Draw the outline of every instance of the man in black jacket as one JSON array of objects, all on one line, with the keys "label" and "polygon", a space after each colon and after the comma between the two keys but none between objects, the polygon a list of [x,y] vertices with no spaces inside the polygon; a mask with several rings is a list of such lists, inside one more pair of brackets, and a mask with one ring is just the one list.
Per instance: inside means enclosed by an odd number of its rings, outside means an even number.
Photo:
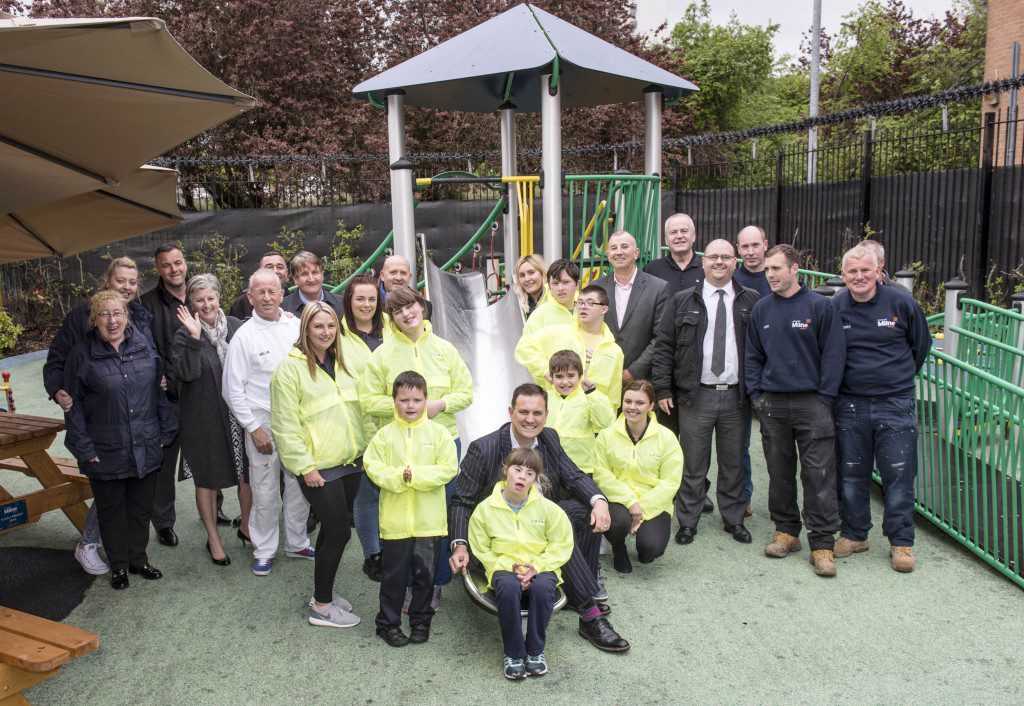
[{"label": "man in black jacket", "polygon": [[525,446],[537,449],[543,459],[544,471],[551,483],[551,489],[545,494],[566,512],[574,531],[574,548],[568,563],[563,568],[564,589],[569,602],[580,615],[579,634],[603,651],[626,652],[630,644],[618,635],[604,616],[609,609],[595,604],[593,597],[597,590],[596,576],[590,566],[595,566],[601,535],[611,525],[607,501],[590,477],[580,471],[562,449],[557,432],[544,426],[547,418],[547,396],[539,386],[527,382],[513,392],[509,423],[470,444],[462,461],[450,507],[449,528],[452,554],[450,562],[453,573],[466,569],[470,560],[467,538],[469,519],[476,506],[488,497],[498,480],[505,459],[513,449]]},{"label": "man in black jacket", "polygon": [[[176,245],[162,244],[155,251],[154,258],[159,281],[155,287],[141,296],[140,302],[152,315],[151,327],[153,341],[164,363],[164,369],[170,369],[173,335],[181,325],[177,317],[178,306],[186,306],[186,287],[188,268],[184,255]],[[177,546],[178,538],[174,530],[175,514],[175,478],[180,446],[176,436],[174,442],[164,448],[163,463],[156,477],[151,521],[157,532],[158,541],[165,546]],[[173,388],[168,387],[166,393],[175,417],[179,414],[177,395]]]},{"label": "man in black jacket", "polygon": [[743,383],[743,359],[746,322],[758,295],[732,279],[736,264],[735,250],[729,241],[718,239],[708,244],[702,262],[705,278],[696,287],[677,293],[662,318],[657,340],[653,375],[660,409],[667,414],[678,404],[680,425],[679,436],[684,455],[683,477],[675,501],[675,511],[679,526],[675,541],[681,544],[692,543],[702,511],[710,462],[712,434],[715,438],[718,469],[716,486],[719,508],[727,531],[738,541],[748,544],[753,539],[742,523],[746,504],[742,462],[750,416]]}]

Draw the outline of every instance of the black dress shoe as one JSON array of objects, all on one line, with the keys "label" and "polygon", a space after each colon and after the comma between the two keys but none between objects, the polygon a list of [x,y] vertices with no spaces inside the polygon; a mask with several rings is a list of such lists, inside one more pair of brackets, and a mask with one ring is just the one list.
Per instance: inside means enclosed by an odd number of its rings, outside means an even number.
[{"label": "black dress shoe", "polygon": [[627,574],[632,572],[632,565],[626,548],[622,547],[621,549],[613,549],[613,567],[617,572]]},{"label": "black dress shoe", "polygon": [[229,557],[225,554],[224,558],[218,559],[212,556],[212,550],[208,540],[206,544],[206,549],[210,555],[212,562],[217,565],[222,566],[226,566],[230,565],[231,561]]},{"label": "black dress shoe", "polygon": [[724,531],[731,534],[736,541],[743,543],[752,543],[752,536],[743,524],[731,525],[726,524],[724,527]]},{"label": "black dress shoe", "polygon": [[692,543],[696,533],[696,527],[680,527],[675,536],[675,540],[677,544],[686,545]]},{"label": "black dress shoe", "polygon": [[222,510],[218,509],[216,516],[216,524],[224,526],[230,526],[232,521],[230,518],[226,516]]},{"label": "black dress shoe", "polygon": [[172,527],[168,527],[166,528],[161,528],[157,530],[157,537],[159,542],[163,545],[171,547],[176,547],[179,543],[179,539]]},{"label": "black dress shoe", "polygon": [[386,627],[377,627],[376,634],[382,638],[386,643],[393,647],[400,647],[409,644],[409,639],[399,627],[395,626],[388,626]]},{"label": "black dress shoe", "polygon": [[370,580],[375,582],[380,583],[382,579],[381,556],[380,554],[376,554],[364,559],[363,570],[364,572]]},{"label": "black dress shoe", "polygon": [[129,566],[128,573],[141,575],[145,580],[157,580],[162,578],[162,573],[155,567],[147,563],[139,566]]},{"label": "black dress shoe", "polygon": [[416,625],[411,628],[409,639],[408,642],[415,644],[420,644],[428,642],[430,629],[429,625]]},{"label": "black dress shoe", "polygon": [[703,500],[703,504],[702,513],[706,514],[714,511],[714,505],[710,498],[706,495]]},{"label": "black dress shoe", "polygon": [[129,578],[125,569],[118,569],[120,570],[113,571],[111,575],[111,587],[115,590],[122,590],[129,587]]},{"label": "black dress shoe", "polygon": [[579,620],[579,634],[596,647],[602,651],[619,653],[629,650],[630,646],[626,640],[620,637],[605,618],[601,617],[590,621]]}]

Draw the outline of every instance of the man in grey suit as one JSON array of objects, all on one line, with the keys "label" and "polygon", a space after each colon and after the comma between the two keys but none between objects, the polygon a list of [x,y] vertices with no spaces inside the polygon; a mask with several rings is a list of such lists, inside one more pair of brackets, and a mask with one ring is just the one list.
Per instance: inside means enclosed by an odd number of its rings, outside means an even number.
[{"label": "man in grey suit", "polygon": [[[623,373],[623,383],[635,379],[650,379],[658,325],[667,300],[667,283],[638,269],[637,262],[639,251],[633,236],[626,231],[617,231],[609,237],[607,247],[608,257],[614,272],[594,282],[608,293],[609,309],[605,320],[624,354]],[[620,400],[612,400],[614,405]]]}]

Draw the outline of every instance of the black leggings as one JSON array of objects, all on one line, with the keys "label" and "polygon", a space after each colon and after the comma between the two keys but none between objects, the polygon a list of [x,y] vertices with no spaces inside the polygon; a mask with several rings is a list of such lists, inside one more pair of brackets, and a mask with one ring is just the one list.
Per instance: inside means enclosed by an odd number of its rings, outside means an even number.
[{"label": "black leggings", "polygon": [[[668,544],[671,528],[671,519],[669,513],[664,512],[642,523],[636,534],[636,547],[639,560],[643,563],[649,563],[664,554]],[[609,503],[609,509],[611,520],[609,529],[605,532],[605,536],[614,549],[621,550],[625,548],[625,541],[632,523],[632,519],[628,509],[618,503]]]},{"label": "black leggings", "polygon": [[319,603],[332,603],[335,577],[345,548],[351,536],[350,519],[357,490],[364,474],[358,472],[349,474],[319,487],[308,487],[300,476],[298,483],[302,493],[321,523],[315,547],[316,554],[314,568],[314,600]]}]

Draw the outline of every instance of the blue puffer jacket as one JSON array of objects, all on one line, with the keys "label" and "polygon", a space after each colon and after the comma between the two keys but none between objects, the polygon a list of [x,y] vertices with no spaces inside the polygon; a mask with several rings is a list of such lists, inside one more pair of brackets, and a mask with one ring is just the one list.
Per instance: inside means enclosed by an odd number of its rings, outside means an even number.
[{"label": "blue puffer jacket", "polygon": [[[72,410],[65,415],[67,427],[65,445],[78,461],[82,473],[90,478],[101,480],[140,478],[160,467],[163,455],[162,446],[171,444],[178,429],[178,423],[160,386],[162,362],[148,338],[138,332],[133,325],[128,327],[120,352],[101,339],[95,330],[90,330],[72,350],[66,362],[64,388],[73,398]],[[97,456],[100,462],[91,462]]]},{"label": "blue puffer jacket", "polygon": [[[89,323],[89,303],[85,303],[72,310],[62,324],[50,346],[43,370],[44,387],[50,399],[64,386],[64,372],[67,359],[74,346],[80,342],[91,327]],[[151,330],[152,314],[136,300],[128,303],[132,323],[138,332],[143,333],[153,343]]]}]

